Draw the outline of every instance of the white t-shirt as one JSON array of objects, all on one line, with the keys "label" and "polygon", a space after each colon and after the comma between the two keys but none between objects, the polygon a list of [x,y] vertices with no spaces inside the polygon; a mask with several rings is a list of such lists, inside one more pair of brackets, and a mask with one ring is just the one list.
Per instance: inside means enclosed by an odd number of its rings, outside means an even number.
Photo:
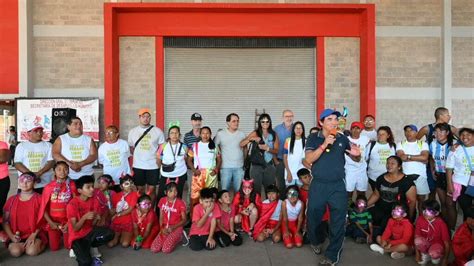
[{"label": "white t-shirt", "polygon": [[115,184],[119,184],[120,178],[123,175],[127,174],[131,174],[131,171],[128,159],[131,156],[130,151],[128,144],[125,140],[119,139],[114,143],[110,143],[106,142],[101,145],[98,150],[98,159],[99,163],[103,165],[103,173],[111,175],[115,183]]},{"label": "white t-shirt", "polygon": [[216,135],[215,140],[216,145],[219,145],[222,154],[222,168],[243,168],[244,158],[243,150],[240,146],[240,142],[246,137],[244,133],[238,130],[232,133],[227,129],[223,129],[225,130],[218,131]]},{"label": "white t-shirt", "polygon": [[[43,141],[33,143],[29,141],[19,143],[15,151],[14,161],[21,163],[32,172],[37,172],[45,166],[49,161],[53,161],[52,154],[52,147],[51,143]],[[35,188],[41,188],[48,184],[52,180],[53,174],[53,170],[51,169],[41,176],[41,183],[35,183]],[[19,170],[18,172],[18,177],[22,174]]]},{"label": "white t-shirt", "polygon": [[155,126],[142,138],[137,147],[134,146],[136,142],[149,127],[145,127],[137,126],[130,131],[128,137],[128,143],[130,147],[134,147],[133,160],[133,168],[143,169],[147,170],[158,169],[156,161],[156,153],[160,144],[165,142],[163,131]]},{"label": "white t-shirt", "polygon": [[[69,136],[69,132],[60,136],[61,142],[61,154],[67,159],[71,161],[78,162],[85,160],[90,154],[90,147],[92,139],[86,135],[82,135],[79,137],[74,138]],[[80,172],[76,172],[70,168],[69,171],[69,177],[74,180],[79,178],[84,175],[93,175],[93,163],[91,163],[82,167]]]},{"label": "white t-shirt", "polygon": [[197,142],[199,143],[194,143],[188,153],[189,156],[194,157],[194,167],[197,169],[213,169],[216,165],[216,160],[217,156],[221,156],[217,145],[215,149],[211,150],[208,147],[209,143],[204,143],[201,141]]},{"label": "white t-shirt", "polygon": [[[386,162],[389,156],[395,155],[395,148],[390,146],[388,143],[384,144],[379,144],[381,143],[376,142],[371,152],[370,151],[370,142],[367,147],[365,156],[368,163],[368,176],[371,180],[375,181],[381,175],[387,172],[386,166]],[[368,157],[370,152],[370,158]]]},{"label": "white t-shirt", "polygon": [[295,206],[292,205],[288,199],[285,200],[286,204],[287,214],[288,221],[296,221],[298,218],[299,214],[301,211],[303,205],[301,200],[298,200]]},{"label": "white t-shirt", "polygon": [[[346,154],[345,155],[345,168],[346,176],[349,175],[357,175],[366,174],[367,166],[367,164],[364,156],[361,156],[361,160],[358,162],[352,160],[351,157]],[[364,155],[370,141],[368,137],[361,135],[358,139],[354,139],[349,136],[348,138],[350,142],[351,142],[357,145],[360,149],[362,155]]]},{"label": "white t-shirt", "polygon": [[[468,185],[470,177],[474,170],[469,168],[469,164],[462,146],[458,146],[454,152],[450,152],[448,156],[448,160],[446,162],[446,168],[453,169],[453,182],[466,186]],[[466,147],[466,150],[470,158],[471,162],[471,166],[474,168],[474,146]]]},{"label": "white t-shirt", "polygon": [[[184,143],[172,144],[171,145],[167,142],[159,146],[160,147],[158,151],[163,164],[172,164],[176,160],[174,171],[170,172],[164,172],[162,168],[160,168],[160,172],[163,177],[167,177],[172,178],[179,177],[183,175],[187,172],[186,159],[187,147]],[[181,145],[181,150],[178,150]],[[175,155],[173,157],[173,151]]]},{"label": "white t-shirt", "polygon": [[377,139],[377,131],[374,129],[370,131],[366,131],[364,128],[361,132],[361,136],[365,136],[369,138],[370,141],[376,141]]},{"label": "white t-shirt", "polygon": [[[270,216],[270,220],[275,221],[279,221],[280,219],[280,214],[281,210],[282,200],[278,199],[277,207],[275,209],[271,217]],[[261,203],[268,204],[271,202],[267,199],[266,199]]]},{"label": "white t-shirt", "polygon": [[[428,151],[429,153],[429,148],[426,142],[420,140],[412,142],[409,142],[405,140],[397,144],[397,151],[402,150],[407,155],[420,155],[422,151]],[[404,174],[408,175],[415,174],[419,175],[419,177],[423,178],[427,178],[426,169],[426,164],[421,162],[409,161],[411,162],[403,162],[403,166],[402,164]]]},{"label": "white t-shirt", "polygon": [[[298,180],[297,171],[305,167],[304,166],[302,162],[302,161],[305,157],[305,153],[304,148],[302,143],[302,139],[295,139],[295,141],[293,149],[293,153],[290,153],[291,138],[287,138],[284,145],[284,152],[287,156],[288,166],[291,172],[292,178],[296,180]],[[284,176],[286,180],[288,174],[286,168],[285,167],[285,172]]]}]

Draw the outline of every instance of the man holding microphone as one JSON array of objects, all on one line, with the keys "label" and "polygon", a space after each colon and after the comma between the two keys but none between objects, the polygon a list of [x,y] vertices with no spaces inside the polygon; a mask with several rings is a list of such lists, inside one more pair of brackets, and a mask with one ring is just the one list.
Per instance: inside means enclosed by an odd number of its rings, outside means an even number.
[{"label": "man holding microphone", "polygon": [[305,164],[311,164],[311,168],[313,179],[310,186],[307,212],[308,222],[308,231],[311,244],[315,253],[320,255],[322,241],[315,232],[321,221],[327,205],[329,205],[330,213],[330,242],[324,257],[320,260],[319,265],[336,265],[339,261],[345,233],[344,229],[347,211],[347,205],[348,199],[345,184],[345,159],[344,154],[348,154],[355,162],[360,161],[361,157],[360,150],[356,145],[350,143],[347,137],[337,131],[338,119],[341,115],[338,111],[331,109],[326,109],[319,115],[319,123],[322,129],[319,133],[310,135],[306,144],[305,155]]}]

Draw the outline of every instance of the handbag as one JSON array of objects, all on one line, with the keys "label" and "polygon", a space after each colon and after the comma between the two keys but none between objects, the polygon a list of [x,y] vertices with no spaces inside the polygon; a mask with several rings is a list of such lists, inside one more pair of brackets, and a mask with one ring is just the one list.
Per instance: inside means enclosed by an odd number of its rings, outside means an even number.
[{"label": "handbag", "polygon": [[258,165],[265,167],[267,166],[267,164],[264,157],[263,152],[259,149],[258,144],[257,142],[253,141],[252,140],[249,150],[250,150],[249,159],[251,164]]},{"label": "handbag", "polygon": [[176,153],[180,152],[183,144],[180,141],[179,149],[178,147],[176,151],[173,150],[171,143],[169,143],[170,145],[171,150],[173,154],[174,162],[170,164],[162,164],[162,168],[163,172],[173,172],[175,170],[176,160]]},{"label": "handbag", "polygon": [[474,197],[474,177],[472,173],[474,170],[472,166],[471,159],[464,145],[461,145],[464,151],[467,162],[468,162],[469,168],[471,171],[471,173],[469,181],[467,187],[465,191],[465,194],[470,195],[468,196]]}]

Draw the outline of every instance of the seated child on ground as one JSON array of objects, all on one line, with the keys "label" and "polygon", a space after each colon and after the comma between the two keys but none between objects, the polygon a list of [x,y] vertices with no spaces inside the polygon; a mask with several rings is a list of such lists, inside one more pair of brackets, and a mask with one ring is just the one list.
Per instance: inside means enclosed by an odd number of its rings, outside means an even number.
[{"label": "seated child on ground", "polygon": [[452,240],[452,248],[454,255],[455,259],[451,265],[458,266],[464,266],[468,262],[474,259],[474,241],[473,237],[474,227],[474,207],[469,207],[464,214],[465,219],[466,218],[465,222],[461,225],[459,227],[455,233]]},{"label": "seated child on ground", "polygon": [[240,224],[243,231],[251,235],[255,224],[257,221],[261,208],[261,201],[260,194],[255,191],[253,187],[254,182],[253,179],[248,180],[244,179],[241,186],[239,192],[235,194],[232,204],[235,210],[236,214],[234,220],[235,224],[238,225]]},{"label": "seated child on ground", "polygon": [[154,211],[150,211],[152,208],[151,196],[144,194],[139,197],[137,201],[138,202],[136,208],[132,212],[133,229],[134,233],[131,243],[135,250],[142,248],[149,249],[152,243],[159,232],[159,225],[158,220]]},{"label": "seated child on ground", "polygon": [[178,198],[178,187],[175,182],[166,183],[165,192],[166,196],[161,198],[158,204],[160,211],[159,221],[160,227],[160,231],[153,242],[150,249],[154,253],[162,251],[164,253],[171,253],[181,241],[183,234],[183,226],[187,223],[186,210],[186,206],[184,202],[181,198]]},{"label": "seated child on ground", "polygon": [[42,201],[40,213],[46,222],[45,227],[49,240],[49,246],[51,251],[55,251],[60,249],[61,241],[61,235],[63,238],[64,247],[70,250],[70,243],[68,243],[68,230],[67,226],[68,222],[67,215],[67,204],[71,201],[73,197],[77,195],[77,190],[74,182],[68,177],[69,167],[64,161],[58,161],[54,167],[55,180],[52,181],[43,188]]},{"label": "seated child on ground", "polygon": [[18,257],[25,253],[31,256],[36,256],[44,250],[48,241],[45,232],[41,231],[41,226],[37,222],[39,219],[39,212],[41,204],[41,196],[33,191],[36,175],[30,172],[25,172],[18,178],[18,182],[20,193],[12,196],[8,199],[4,206],[3,215],[3,227],[9,238],[8,247],[11,256]]},{"label": "seated child on ground", "polygon": [[135,191],[133,184],[132,176],[126,175],[120,179],[120,184],[122,191],[115,194],[112,198],[113,212],[112,210],[113,215],[111,219],[111,228],[115,233],[113,240],[108,243],[108,247],[113,247],[120,242],[122,246],[126,248],[130,245],[132,239],[133,233],[133,227],[132,216],[131,214],[136,205],[139,196],[139,192]]},{"label": "seated child on ground", "polygon": [[216,248],[216,243],[214,239],[214,235],[216,230],[217,225],[217,221],[221,216],[219,208],[217,207],[213,197],[212,191],[208,188],[203,188],[200,193],[199,203],[194,207],[192,220],[192,224],[189,235],[190,235],[190,243],[189,247],[195,251],[199,251],[203,249],[212,250]]},{"label": "seated child on ground", "polygon": [[371,244],[370,247],[372,251],[378,252],[381,254],[387,253],[391,253],[391,258],[396,259],[400,259],[413,252],[413,234],[414,236],[413,226],[408,218],[406,218],[407,214],[407,208],[402,204],[395,204],[392,210],[392,216],[389,220],[385,230],[382,235],[377,237],[377,244]]},{"label": "seated child on ground", "polygon": [[113,180],[110,175],[104,174],[98,178],[98,187],[94,191],[94,195],[97,199],[99,203],[99,207],[100,211],[101,221],[99,221],[98,226],[110,226],[112,214],[112,198],[116,192],[111,189],[113,185]]},{"label": "seated child on ground", "polygon": [[268,185],[266,191],[267,199],[262,202],[261,213],[260,217],[256,224],[253,232],[253,236],[254,240],[261,242],[265,241],[267,238],[271,237],[273,242],[276,243],[280,241],[282,236],[281,231],[281,210],[282,202],[279,198],[279,193],[278,188],[274,185]]},{"label": "seated child on ground", "polygon": [[450,249],[450,237],[447,225],[439,216],[440,212],[440,204],[435,200],[426,200],[423,205],[423,215],[418,217],[415,228],[415,237],[414,241],[417,255],[417,260],[419,264],[423,265],[427,264],[430,259],[433,264],[439,264],[442,259],[442,265],[447,265],[447,261]]},{"label": "seated child on ground", "polygon": [[346,229],[346,235],[351,237],[358,243],[365,243],[372,244],[373,229],[372,222],[372,217],[371,213],[367,209],[367,198],[363,195],[358,195],[355,202],[353,209],[349,211],[349,223]]},{"label": "seated child on ground", "polygon": [[[79,196],[72,199],[69,203],[67,207],[68,226],[69,242],[70,242],[77,261],[79,265],[90,265],[94,262],[90,252],[92,247],[97,247],[103,245],[112,240],[114,236],[114,232],[110,229],[106,227],[99,227],[95,225],[99,222],[101,218],[99,214],[99,204],[96,198],[93,197],[94,191],[94,177],[89,175],[79,177],[75,182],[79,195]],[[96,265],[103,262],[97,257],[93,259]]]},{"label": "seated child on ground", "polygon": [[239,234],[235,232],[234,224],[235,210],[231,204],[231,199],[229,191],[225,190],[221,190],[217,195],[219,207],[221,213],[221,217],[217,221],[217,230],[215,234],[215,239],[219,246],[224,247],[228,246],[231,244],[235,246],[240,246],[242,243],[242,238]]},{"label": "seated child on ground", "polygon": [[292,248],[293,246],[300,247],[302,246],[303,242],[301,230],[302,228],[303,219],[304,203],[298,199],[298,188],[295,184],[287,188],[287,198],[283,201],[281,211],[282,220],[281,224],[284,245],[288,248]]}]

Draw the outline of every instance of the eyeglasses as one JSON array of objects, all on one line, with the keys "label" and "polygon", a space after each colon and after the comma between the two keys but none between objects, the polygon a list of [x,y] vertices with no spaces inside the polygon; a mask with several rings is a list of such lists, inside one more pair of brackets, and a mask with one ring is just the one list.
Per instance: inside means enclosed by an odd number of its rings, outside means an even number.
[{"label": "eyeglasses", "polygon": [[265,124],[270,123],[270,121],[268,120],[263,120],[261,121],[260,122],[260,123]]},{"label": "eyeglasses", "polygon": [[151,118],[151,115],[141,115],[142,118]]}]

